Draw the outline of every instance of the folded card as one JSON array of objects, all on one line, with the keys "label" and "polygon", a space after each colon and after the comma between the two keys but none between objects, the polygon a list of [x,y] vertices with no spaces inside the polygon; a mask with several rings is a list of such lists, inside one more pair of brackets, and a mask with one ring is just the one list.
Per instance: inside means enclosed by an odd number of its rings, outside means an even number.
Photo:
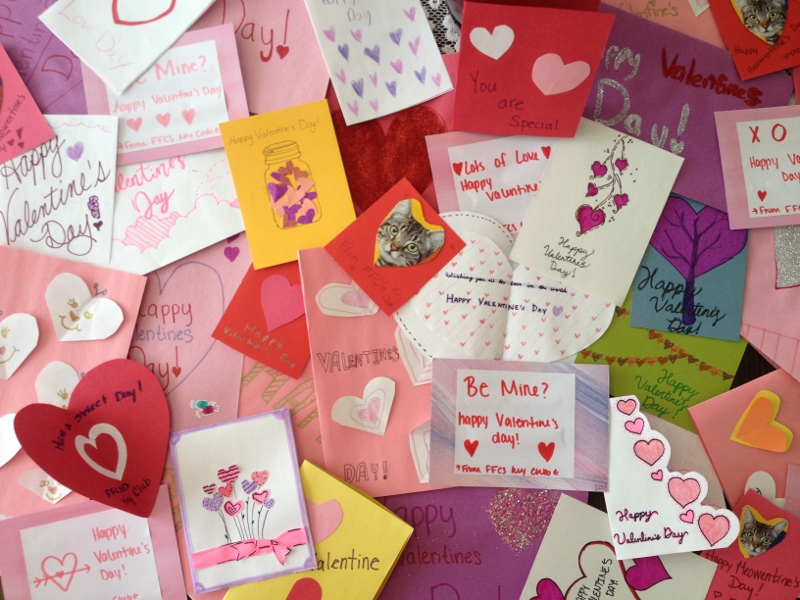
[{"label": "folded card", "polygon": [[510,256],[512,260],[536,269],[562,282],[618,305],[622,305],[682,163],[682,158],[583,118],[575,138],[563,140],[553,149],[551,162],[525,218],[526,226],[518,237]]},{"label": "folded card", "polygon": [[326,244],[355,218],[327,103],[322,100],[316,102],[222,124],[221,129],[236,189],[239,195],[255,269],[260,269],[297,260],[297,249],[316,247]]},{"label": "folded card", "polygon": [[216,342],[212,337],[212,333],[227,307],[249,264],[249,250],[244,236],[235,236],[150,274],[139,311],[135,330],[128,357],[146,366],[159,380],[169,403],[172,430],[177,431],[213,422],[230,420],[237,416],[242,363],[241,354]]},{"label": "folded card", "polygon": [[[350,600],[354,598],[368,600],[377,598],[396,563],[413,531],[412,527],[380,504],[309,462],[305,462],[299,468],[318,559],[316,569],[306,572],[233,588],[225,596],[226,600],[243,600],[256,597],[269,598],[324,598],[332,600]],[[380,531],[380,535],[363,535],[367,531]]]},{"label": "folded card", "polygon": [[47,123],[56,137],[6,162],[0,170],[0,215],[2,219],[4,236],[0,236],[0,243],[50,256],[98,265],[108,264],[111,251],[112,224],[114,216],[113,188],[114,184],[115,152],[118,118],[106,116],[65,116],[46,116]]},{"label": "folded card", "polygon": [[420,0],[408,0],[404,4],[388,3],[378,0],[354,0],[346,9],[336,4],[306,0],[306,5],[331,77],[331,81],[343,110],[344,119],[348,125],[370,120],[419,104],[453,89]]},{"label": "folded card", "polygon": [[74,53],[118,93],[124,91],[205,12],[214,0],[157,0],[145,3],[132,0],[113,0],[99,8],[92,0],[59,0],[38,17]]},{"label": "folded card", "polygon": [[716,569],[714,564],[690,553],[656,556],[620,561],[615,554],[607,516],[594,508],[578,502],[571,498],[562,496],[556,508],[520,598],[538,600],[612,597],[627,600],[704,600]]},{"label": "folded card", "polygon": [[667,201],[634,280],[631,307],[631,325],[655,330],[736,341],[740,338],[741,319],[747,249],[747,232],[740,230],[732,231],[729,226],[728,215],[709,206],[705,206],[673,193]]},{"label": "folded card", "polygon": [[[380,597],[386,600],[405,600],[409,598],[438,598],[452,600],[459,598],[519,598],[526,577],[562,492],[550,490],[529,490],[462,487],[389,497],[381,500],[387,507],[413,527],[413,533]],[[566,492],[578,501],[586,502],[586,492]]]},{"label": "folded card", "polygon": [[800,463],[800,447],[793,440],[792,432],[800,430],[800,408],[793,399],[800,390],[800,384],[785,371],[779,370],[742,385],[694,407],[689,411],[706,450],[718,475],[726,496],[733,506],[747,491],[749,479],[757,472],[763,472],[761,486],[774,488],[773,498],[784,498],[788,465]]},{"label": "folded card", "polygon": [[411,298],[464,248],[464,242],[422,197],[404,177],[326,246],[326,250],[342,268],[351,273],[354,280],[367,295],[387,314],[391,314]]},{"label": "folded card", "polygon": [[241,232],[244,228],[229,165],[222,149],[119,167],[116,173],[114,227],[111,266],[117,269],[142,274],[151,272]]},{"label": "folded card", "polygon": [[727,547],[737,538],[736,517],[729,511],[702,504],[708,489],[706,479],[697,472],[680,472],[668,470],[671,454],[669,442],[661,435],[650,428],[647,417],[640,411],[639,402],[635,396],[611,398],[610,437],[610,478],[605,497],[616,555],[621,559],[638,558]]},{"label": "folded card", "polygon": [[250,266],[229,305],[211,334],[216,340],[237,351],[294,378],[299,377],[310,357],[302,289],[297,261],[256,271]]},{"label": "folded card", "polygon": [[170,445],[177,479],[183,526],[190,558],[194,592],[199,593],[312,569],[316,564],[311,532],[299,476],[288,408],[268,413],[171,434]]},{"label": "folded card", "polygon": [[574,136],[613,22],[613,17],[595,12],[524,6],[500,6],[468,1],[464,6],[463,36],[461,45],[453,124],[455,129],[507,135],[562,137]]},{"label": "folded card", "polygon": [[[326,67],[303,0],[281,0],[265,3],[258,0],[240,0],[236,2],[217,0],[195,24],[192,29],[201,29],[225,23],[233,23],[248,107],[253,113],[260,114],[319,100],[325,97],[329,79]],[[275,81],[286,81],[280,93],[275,93]],[[294,75],[301,69],[303,73],[303,80],[298,80]]]},{"label": "folded card", "polygon": [[607,423],[608,369],[604,367],[464,360],[437,359],[433,361],[432,384],[430,483],[437,485],[462,486],[494,486],[595,491],[605,490],[609,481]]},{"label": "folded card", "polygon": [[119,117],[118,164],[123,165],[170,158],[179,154],[187,154],[223,147],[219,132],[219,123],[248,116],[248,109],[232,27],[227,25],[186,33],[123,93],[119,94],[109,87],[84,63],[83,83],[86,90],[87,106],[90,114],[111,114]]},{"label": "folded card", "polygon": [[322,247],[300,251],[299,259],[314,377],[314,383],[326,468],[329,472],[374,497],[412,492],[430,489],[428,485],[419,483],[416,461],[409,443],[409,433],[430,418],[430,403],[427,386],[414,386],[401,360],[395,337],[396,325],[393,318],[378,310],[365,294]]},{"label": "folded card", "polygon": [[583,113],[586,117],[681,156],[686,159],[672,191],[724,211],[726,207],[722,165],[708,158],[718,153],[713,113],[717,111],[786,105],[792,92],[792,81],[784,75],[773,74],[745,84],[737,74],[729,53],[689,36],[630,14],[627,3],[619,9],[602,5],[599,11],[615,15],[615,19],[605,54]]},{"label": "folded card", "polygon": [[3,588],[6,596],[22,600],[83,599],[92,597],[145,598],[156,600],[184,600],[186,595],[181,579],[180,565],[168,489],[163,485],[159,490],[154,512],[147,520],[91,501],[4,521],[0,525],[5,545],[4,552],[0,554],[0,568],[4,571]]}]

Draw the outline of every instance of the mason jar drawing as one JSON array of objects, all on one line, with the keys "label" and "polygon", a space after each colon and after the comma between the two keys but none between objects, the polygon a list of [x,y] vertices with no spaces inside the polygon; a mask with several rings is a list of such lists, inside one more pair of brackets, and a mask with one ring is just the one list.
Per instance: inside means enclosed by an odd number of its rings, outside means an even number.
[{"label": "mason jar drawing", "polygon": [[309,166],[302,160],[299,145],[293,141],[284,141],[267,146],[263,151],[266,165],[265,178],[269,201],[275,221],[279,228],[285,229],[317,222],[321,216],[318,194],[314,191],[315,182],[312,177]]}]

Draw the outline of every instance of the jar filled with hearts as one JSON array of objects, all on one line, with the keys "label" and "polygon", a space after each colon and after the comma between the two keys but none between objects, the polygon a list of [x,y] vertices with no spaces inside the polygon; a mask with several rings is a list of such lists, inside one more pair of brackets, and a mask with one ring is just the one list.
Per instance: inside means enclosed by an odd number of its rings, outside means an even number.
[{"label": "jar filled with hearts", "polygon": [[321,216],[318,194],[314,189],[315,184],[308,165],[302,159],[299,145],[293,141],[283,141],[268,146],[263,150],[266,165],[265,180],[269,201],[275,221],[279,228],[285,229],[317,222]]}]

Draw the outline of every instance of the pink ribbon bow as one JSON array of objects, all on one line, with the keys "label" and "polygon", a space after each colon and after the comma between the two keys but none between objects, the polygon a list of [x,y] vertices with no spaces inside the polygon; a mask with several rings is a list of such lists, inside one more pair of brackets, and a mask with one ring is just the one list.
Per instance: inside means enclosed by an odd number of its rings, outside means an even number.
[{"label": "pink ribbon bow", "polygon": [[286,531],[274,539],[251,539],[235,542],[193,553],[191,557],[194,568],[198,570],[233,561],[238,561],[257,555],[273,553],[282,566],[285,562],[285,558],[295,546],[309,543],[305,528],[297,528]]}]

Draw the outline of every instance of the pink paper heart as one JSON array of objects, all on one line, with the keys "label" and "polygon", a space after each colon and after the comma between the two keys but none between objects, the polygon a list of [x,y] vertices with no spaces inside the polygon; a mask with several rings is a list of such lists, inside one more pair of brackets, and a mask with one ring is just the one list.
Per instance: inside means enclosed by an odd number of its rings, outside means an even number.
[{"label": "pink paper heart", "polygon": [[317,504],[307,498],[305,501],[307,509],[308,517],[313,539],[315,545],[320,543],[334,533],[341,523],[343,518],[343,510],[341,504],[334,498],[320,504]]},{"label": "pink paper heart", "polygon": [[628,568],[625,577],[626,583],[632,588],[637,591],[641,591],[646,590],[665,580],[672,579],[658,556],[653,557],[639,558],[634,559],[634,565]]},{"label": "pink paper heart", "polygon": [[673,476],[668,483],[668,488],[670,495],[680,506],[684,508],[696,500],[700,497],[701,489],[699,481],[693,478],[684,479],[679,476]]},{"label": "pink paper heart", "polygon": [[242,500],[238,500],[234,502],[229,500],[224,503],[223,508],[226,514],[230,516],[235,516],[239,514],[242,510],[244,506],[244,502]]},{"label": "pink paper heart", "polygon": [[269,497],[269,490],[261,490],[263,491],[253,493],[251,497],[257,503],[262,505],[266,502]]},{"label": "pink paper heart", "polygon": [[576,61],[565,65],[558,54],[551,53],[540,56],[534,63],[532,73],[532,79],[537,88],[546,96],[564,93],[575,89],[589,77],[591,70],[589,64],[583,61]]},{"label": "pink paper heart", "polygon": [[637,441],[634,445],[634,454],[641,460],[650,466],[654,465],[664,454],[665,449],[663,443],[657,439],[653,439],[648,441],[642,440]]},{"label": "pink paper heart", "polygon": [[263,312],[267,322],[267,331],[271,332],[297,319],[305,314],[301,284],[291,285],[288,279],[282,275],[272,275],[262,282],[261,293],[261,303]]},{"label": "pink paper heart", "polygon": [[626,430],[637,435],[642,433],[644,426],[644,420],[641,418],[637,418],[631,421],[627,421],[624,426]]},{"label": "pink paper heart", "polygon": [[660,469],[650,474],[651,478],[656,481],[662,481],[663,479],[663,471]]},{"label": "pink paper heart", "polygon": [[138,131],[141,126],[142,122],[142,118],[140,117],[135,119],[131,118],[126,120],[127,126],[134,131],[138,132]]},{"label": "pink paper heart", "polygon": [[169,125],[171,117],[170,113],[164,113],[162,114],[158,114],[156,115],[156,119],[162,126],[166,127]]},{"label": "pink paper heart", "polygon": [[636,407],[636,401],[632,399],[625,400],[619,400],[616,405],[618,410],[625,415],[629,416],[635,411]]},{"label": "pink paper heart", "polygon": [[684,522],[689,524],[693,523],[694,519],[694,511],[690,509],[680,515],[680,520]]},{"label": "pink paper heart", "polygon": [[712,547],[726,536],[730,529],[730,523],[725,516],[712,516],[711,514],[705,513],[698,518],[698,525],[703,535],[707,540]]}]

